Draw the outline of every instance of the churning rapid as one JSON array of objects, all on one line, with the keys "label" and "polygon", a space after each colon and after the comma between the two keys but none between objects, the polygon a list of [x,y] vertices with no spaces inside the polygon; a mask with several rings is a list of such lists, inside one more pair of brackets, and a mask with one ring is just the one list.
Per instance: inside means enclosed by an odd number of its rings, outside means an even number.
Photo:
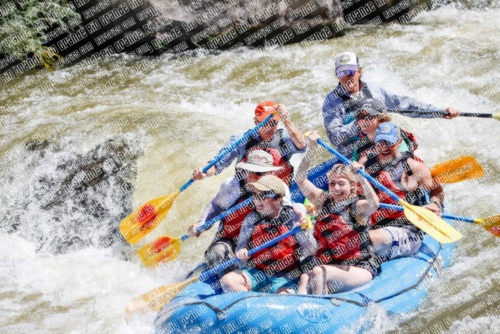
[{"label": "churning rapid", "polygon": [[[420,14],[411,24],[350,29],[345,37],[314,43],[292,45],[260,51],[248,50],[215,54],[196,53],[161,59],[140,59],[127,56],[117,56],[97,63],[81,64],[53,72],[32,72],[3,86],[2,97],[6,112],[0,115],[1,128],[0,285],[0,333],[153,333],[153,313],[127,318],[123,310],[131,299],[155,287],[182,280],[201,258],[211,239],[210,234],[187,240],[177,261],[146,270],[118,232],[119,221],[145,201],[173,192],[190,178],[193,169],[206,164],[232,134],[253,127],[253,110],[259,101],[272,100],[286,105],[295,124],[303,131],[318,129],[325,136],[321,113],[324,95],[336,85],[333,55],[349,49],[359,54],[365,80],[378,83],[390,91],[442,107],[453,106],[461,111],[489,113],[499,111],[500,97],[500,40],[499,9],[458,9],[451,5],[434,11]],[[371,307],[365,320],[374,322],[368,333],[421,333],[425,327],[431,333],[500,333],[499,240],[477,225],[457,222],[456,226],[465,236],[457,244],[452,266],[431,286],[424,306],[411,314],[396,318],[375,307]],[[429,166],[463,155],[474,155],[486,170],[483,179],[445,185],[447,209],[452,214],[469,217],[487,217],[500,212],[498,204],[500,176],[500,123],[492,119],[458,118],[452,120],[434,119],[415,119],[394,115],[394,121],[414,133],[419,141],[419,154]],[[197,182],[180,195],[166,219],[144,242],[150,242],[160,235],[181,236],[199,216],[204,206],[232,170],[228,169],[222,175]]]}]

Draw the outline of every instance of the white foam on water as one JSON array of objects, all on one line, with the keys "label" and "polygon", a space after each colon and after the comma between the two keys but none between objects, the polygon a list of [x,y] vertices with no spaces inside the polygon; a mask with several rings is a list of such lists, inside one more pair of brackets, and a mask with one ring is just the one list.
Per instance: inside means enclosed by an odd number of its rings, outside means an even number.
[{"label": "white foam on water", "polygon": [[398,324],[393,320],[389,317],[385,309],[380,305],[372,303],[367,306],[366,314],[358,321],[352,324],[350,328],[353,330],[353,333],[364,333],[368,334],[385,333],[389,331],[394,330],[398,328]]},{"label": "white foam on water", "polygon": [[[188,267],[178,262],[165,265],[156,270],[145,269],[137,262],[124,261],[109,249],[88,248],[71,253],[55,255],[36,252],[33,245],[18,236],[0,234],[1,259],[3,268],[0,278],[2,285],[1,292],[6,294],[13,293],[12,297],[1,299],[2,309],[9,311],[31,309],[31,314],[25,314],[18,327],[14,324],[9,324],[12,331],[34,325],[38,332],[65,333],[72,329],[74,333],[115,332],[111,329],[116,327],[116,332],[153,332],[152,327],[153,313],[146,316],[133,316],[129,319],[124,317],[124,310],[130,300],[158,286],[159,281],[165,284],[182,280]],[[14,312],[6,317],[4,321],[10,322],[18,315]]]},{"label": "white foam on water", "polygon": [[[248,51],[163,60],[153,67],[130,75],[128,79],[102,95],[96,94],[93,88],[118,76],[139,61],[132,57],[118,57],[80,70],[74,67],[51,73],[48,78],[56,87],[45,94],[43,103],[34,92],[27,105],[14,108],[16,122],[1,129],[7,144],[20,143],[29,136],[71,117],[54,112],[70,105],[79,97],[86,97],[85,105],[74,112],[84,116],[54,136],[61,146],[72,148],[50,156],[52,160],[40,168],[55,171],[57,165],[70,151],[84,153],[104,139],[123,132],[143,139],[144,156],[139,159],[138,175],[158,175],[138,182],[134,198],[135,208],[145,201],[172,191],[189,179],[172,181],[169,177],[177,172],[205,164],[234,133],[243,132],[253,126],[253,110],[258,102],[269,99],[286,104],[294,121],[300,124],[302,130],[318,129],[324,134],[321,108],[325,94],[336,85],[333,56],[344,50],[358,51],[367,81],[378,83],[390,91],[442,107],[453,106],[462,111],[485,112],[498,111],[500,89],[495,90],[495,79],[499,77],[500,65],[498,50],[500,31],[497,22],[499,10],[460,10],[448,6],[422,14],[409,26],[373,28],[355,33],[356,38],[345,37],[303,46],[293,45],[260,52]],[[118,250],[90,247],[58,255],[35,251],[37,246],[18,233],[0,235],[0,292],[7,295],[0,300],[7,319],[4,327],[11,331],[47,333],[152,333],[154,313],[126,319],[123,310],[131,299],[155,287],[182,280],[185,273],[198,261],[211,238],[207,235],[187,242],[199,251],[155,270],[144,269],[137,261],[126,260]],[[487,170],[484,179],[445,185],[447,207],[453,214],[475,217],[486,217],[500,212],[497,202],[500,177],[500,122],[489,119],[461,118],[450,120],[426,120],[394,116],[394,121],[416,134],[420,144],[418,152],[430,165],[464,154],[473,154]],[[474,303],[474,293],[484,291],[484,281],[495,284],[493,273],[500,271],[496,257],[499,242],[480,226],[457,222],[456,226],[465,236],[459,243],[452,265],[433,288],[467,279],[467,287],[460,291],[445,292],[442,298],[431,300],[430,309],[439,320],[441,306],[466,298]],[[233,173],[229,167],[225,174],[195,184],[180,197],[169,217],[146,241],[173,230],[178,237],[190,223],[196,221],[207,199],[215,193],[223,179]],[[106,124],[91,124],[92,119],[118,111],[109,122],[115,122],[128,113],[127,108],[144,116],[128,127],[93,137]],[[454,333],[463,325],[475,332],[487,332],[499,326],[493,315],[458,320],[447,330]],[[23,196],[17,191],[27,181],[14,173],[1,197],[2,215]],[[372,308],[369,313],[375,324],[371,331],[380,333],[395,330],[383,310]],[[188,148],[160,160],[153,153],[177,139]],[[20,174],[28,173],[28,162],[31,153],[27,152],[4,163]],[[179,117],[149,131],[140,128],[154,117],[175,114]],[[177,215],[176,211],[191,197],[201,198],[200,205]],[[39,218],[44,215],[34,203],[26,208],[28,216]],[[49,238],[53,221],[47,215],[41,238]],[[72,95],[67,90],[86,79],[90,82]],[[52,310],[37,320],[28,317],[44,309]],[[409,316],[409,320],[428,319],[417,313]],[[153,98],[145,102],[139,98],[151,93]],[[195,132],[192,139],[183,138],[190,132]],[[85,232],[94,237],[96,232],[90,229]],[[478,267],[485,276],[475,275]],[[46,107],[34,111],[39,103]],[[173,135],[166,140],[165,130]]]},{"label": "white foam on water", "polygon": [[500,318],[497,316],[488,316],[473,318],[468,316],[463,319],[459,320],[452,325],[448,331],[443,332],[443,334],[459,334],[480,333],[478,332],[487,333],[498,333],[500,326]]}]

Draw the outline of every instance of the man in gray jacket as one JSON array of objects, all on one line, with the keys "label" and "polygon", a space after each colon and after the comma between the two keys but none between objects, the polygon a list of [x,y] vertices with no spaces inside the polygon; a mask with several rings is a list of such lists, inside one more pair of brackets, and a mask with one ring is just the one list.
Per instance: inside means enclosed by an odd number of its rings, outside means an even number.
[{"label": "man in gray jacket", "polygon": [[336,74],[339,79],[339,83],[332,91],[327,94],[323,106],[323,118],[328,137],[332,144],[336,145],[339,151],[349,158],[352,156],[354,144],[359,138],[359,134],[363,131],[362,124],[358,124],[354,119],[355,112],[363,104],[363,100],[370,98],[378,99],[384,103],[388,110],[409,110],[415,112],[407,115],[411,117],[430,118],[437,117],[431,112],[446,112],[444,118],[450,119],[458,116],[460,112],[450,107],[445,109],[441,109],[429,104],[423,103],[409,97],[391,94],[374,84],[369,84],[361,80],[362,68],[359,63],[357,55],[353,52],[343,52],[336,56],[335,60],[336,66]]}]

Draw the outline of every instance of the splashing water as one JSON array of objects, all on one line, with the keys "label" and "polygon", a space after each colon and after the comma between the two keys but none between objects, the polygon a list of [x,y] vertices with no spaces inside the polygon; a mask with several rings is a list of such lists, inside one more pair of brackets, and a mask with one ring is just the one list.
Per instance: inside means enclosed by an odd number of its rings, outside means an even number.
[{"label": "splashing water", "polygon": [[[210,234],[184,243],[179,259],[152,270],[144,269],[116,232],[120,219],[147,201],[172,192],[189,179],[194,168],[205,165],[232,134],[253,127],[252,110],[261,100],[273,100],[287,105],[292,119],[301,130],[319,129],[324,134],[321,111],[324,95],[336,85],[333,54],[350,49],[359,54],[366,81],[379,83],[392,92],[413,97],[440,107],[452,106],[462,111],[487,112],[499,111],[500,87],[496,80],[500,72],[498,9],[469,9],[446,6],[432,12],[422,14],[410,25],[350,29],[345,37],[316,43],[255,51],[225,52],[217,55],[198,52],[169,59],[149,60],[120,55],[93,65],[71,67],[37,77],[32,73],[8,83],[8,101],[14,101],[8,114],[2,114],[0,177],[2,181],[0,239],[1,259],[0,284],[1,328],[7,332],[68,333],[152,333],[154,313],[126,320],[123,310],[129,300],[157,286],[180,281],[202,256],[211,239]],[[430,306],[421,313],[409,314],[399,326],[415,333],[439,323],[445,331],[494,332],[498,327],[498,241],[478,226],[456,223],[465,238],[458,243],[453,265],[430,290]],[[486,217],[500,212],[496,200],[500,178],[499,123],[493,120],[462,118],[451,120],[426,120],[393,116],[394,121],[415,134],[419,141],[419,155],[430,165],[466,154],[475,155],[487,172],[484,179],[445,185],[446,201],[450,213],[472,217]],[[208,199],[216,193],[222,180],[233,173],[229,167],[222,175],[199,182],[181,194],[166,219],[144,242],[149,242],[163,234],[179,237],[198,218]],[[460,308],[450,313],[447,304],[462,300],[468,305],[479,303],[482,296],[491,296],[482,309],[470,314]],[[370,314],[381,333],[397,331],[397,325],[385,323],[385,311],[374,308]],[[47,81],[53,85],[51,90],[43,92],[33,89]],[[119,142],[118,151],[103,149],[108,141]],[[443,284],[457,288],[440,291]],[[458,284],[466,278],[467,286]]]}]

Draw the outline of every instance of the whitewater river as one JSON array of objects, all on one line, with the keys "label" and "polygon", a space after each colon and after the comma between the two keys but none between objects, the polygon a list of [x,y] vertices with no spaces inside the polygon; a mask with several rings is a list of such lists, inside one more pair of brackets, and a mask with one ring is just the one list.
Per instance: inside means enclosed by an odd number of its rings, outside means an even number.
[{"label": "whitewater river", "polygon": [[[388,90],[442,107],[451,106],[463,111],[488,113],[500,111],[500,40],[499,9],[481,10],[458,10],[451,7],[444,7],[429,13],[422,13],[411,25],[350,30],[346,37],[305,45],[294,45],[268,50],[168,58],[151,62],[125,56],[116,57],[84,66],[75,66],[47,74],[32,72],[3,86],[0,138],[1,167],[0,244],[0,333],[153,333],[154,313],[127,318],[123,310],[131,299],[155,287],[179,281],[200,259],[211,238],[209,234],[185,242],[179,260],[151,270],[143,267],[130,247],[120,240],[116,228],[121,217],[148,200],[173,192],[189,179],[193,168],[205,165],[231,135],[252,127],[253,110],[258,102],[269,99],[287,105],[292,119],[301,130],[319,129],[324,135],[321,107],[325,94],[336,85],[333,55],[348,49],[357,52],[364,68],[364,80],[381,84]],[[500,333],[500,241],[479,226],[457,222],[457,227],[465,237],[457,243],[452,265],[432,286],[424,307],[396,322],[381,310],[373,307],[367,316],[374,322],[369,333],[453,333]],[[413,132],[419,140],[418,154],[430,165],[463,155],[474,155],[486,170],[483,179],[445,185],[447,207],[452,214],[473,217],[486,217],[500,213],[500,122],[492,119],[462,118],[451,120],[426,120],[394,116],[394,121]],[[130,198],[112,179],[108,186],[89,195],[100,204],[85,212],[70,199],[59,203],[56,215],[44,196],[65,176],[72,161],[109,139],[126,143],[129,154],[137,157],[133,165],[135,188]],[[204,205],[216,192],[220,183],[233,172],[230,167],[222,175],[196,183],[181,194],[164,222],[140,244],[149,242],[161,235],[180,236],[199,216]],[[27,149],[27,142],[38,144],[38,149]]]}]

